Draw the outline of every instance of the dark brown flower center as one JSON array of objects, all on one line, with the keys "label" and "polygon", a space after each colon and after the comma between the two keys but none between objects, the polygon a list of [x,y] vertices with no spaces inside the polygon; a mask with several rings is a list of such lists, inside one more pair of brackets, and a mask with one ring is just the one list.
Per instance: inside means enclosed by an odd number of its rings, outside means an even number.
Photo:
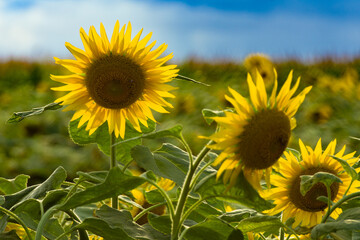
[{"label": "dark brown flower center", "polygon": [[118,109],[127,107],[139,99],[142,95],[145,83],[145,77],[143,71],[139,65],[124,55],[107,55],[94,61],[89,67],[86,72],[86,76],[85,81],[88,92],[94,101],[101,106],[110,109]]},{"label": "dark brown flower center", "polygon": [[[326,186],[322,183],[317,183],[303,196],[300,192],[300,175],[312,175],[318,172],[326,172],[336,174],[336,173],[330,170],[323,167],[316,167],[310,168],[305,170],[301,172],[301,174],[296,177],[292,183],[289,194],[290,201],[297,207],[305,211],[310,212],[316,212],[324,210],[328,205],[324,202],[317,200],[318,197],[323,196],[327,196],[327,191]],[[339,183],[335,182],[330,186],[331,194],[331,198],[332,202],[336,197],[339,189]]]},{"label": "dark brown flower center", "polygon": [[289,117],[283,112],[276,109],[266,109],[254,115],[249,122],[244,128],[242,135],[240,136],[241,140],[239,144],[238,153],[244,163],[245,167],[255,169],[265,169],[271,166],[280,158],[287,146],[291,133],[291,129]]}]

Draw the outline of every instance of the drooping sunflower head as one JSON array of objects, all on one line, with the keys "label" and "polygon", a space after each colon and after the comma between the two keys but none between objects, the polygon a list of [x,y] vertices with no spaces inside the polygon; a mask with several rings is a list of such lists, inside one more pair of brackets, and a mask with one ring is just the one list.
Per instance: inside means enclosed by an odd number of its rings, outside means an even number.
[{"label": "drooping sunflower head", "polygon": [[300,82],[300,77],[291,89],[292,73],[291,71],[286,81],[277,95],[277,79],[275,79],[275,83],[270,97],[268,98],[263,78],[258,72],[254,83],[249,73],[247,78],[250,95],[250,101],[231,88],[229,90],[233,97],[225,96],[228,101],[234,106],[235,112],[225,112],[225,117],[216,117],[212,118],[220,125],[220,130],[209,138],[216,142],[208,147],[214,149],[222,151],[214,163],[215,165],[222,164],[217,173],[219,178],[224,173],[224,183],[230,182],[230,186],[234,184],[240,172],[243,171],[246,178],[256,189],[261,189],[260,181],[265,171],[268,184],[269,182],[270,172],[273,166],[282,155],[288,144],[291,135],[291,131],[295,126],[295,120],[293,117],[304,100],[306,94],[310,91],[311,87],[307,87],[298,95],[294,96]]},{"label": "drooping sunflower head", "polygon": [[251,54],[246,57],[243,64],[248,72],[255,78],[255,77],[257,73],[255,72],[259,72],[262,77],[264,81],[266,86],[269,86],[274,82],[275,76],[273,69],[274,67],[272,62],[268,56],[267,55],[258,53],[259,54]]},{"label": "drooping sunflower head", "polygon": [[[300,162],[291,152],[285,152],[285,158],[279,159],[279,173],[282,175],[276,175],[272,177],[272,184],[276,187],[264,192],[264,197],[270,200],[274,200],[275,207],[267,212],[273,215],[283,211],[282,218],[284,222],[290,218],[295,216],[295,220],[293,227],[299,226],[310,228],[320,223],[322,218],[326,211],[327,204],[316,199],[321,196],[327,196],[327,189],[323,183],[317,183],[303,196],[300,192],[300,176],[305,175],[312,175],[318,172],[325,172],[333,174],[341,179],[342,183],[335,182],[330,186],[331,194],[331,200],[336,203],[345,193],[348,189],[348,194],[356,191],[360,185],[358,181],[353,182],[350,188],[351,178],[344,170],[340,163],[330,156],[333,155],[346,161],[351,165],[358,161],[358,158],[354,158],[355,152],[344,155],[345,151],[345,146],[335,155],[336,140],[333,140],[324,151],[322,149],[320,138],[314,150],[309,146],[305,146],[300,139],[299,142],[301,153],[301,158]],[[342,210],[338,208],[330,215],[335,219],[339,216]]]},{"label": "drooping sunflower head", "polygon": [[88,35],[81,27],[80,34],[84,47],[84,51],[68,43],[64,44],[76,59],[62,59],[55,58],[56,63],[61,65],[69,70],[72,74],[60,76],[51,75],[51,79],[66,84],[52,89],[56,91],[70,91],[65,96],[58,98],[55,102],[62,102],[62,105],[68,105],[64,110],[75,110],[72,120],[80,119],[78,127],[86,123],[86,129],[91,134],[95,132],[97,128],[107,121],[109,133],[115,132],[116,137],[124,138],[127,119],[137,131],[141,132],[140,123],[147,127],[147,119],[155,120],[151,110],[163,113],[167,112],[164,107],[172,107],[172,105],[163,98],[171,98],[175,96],[169,92],[175,88],[167,84],[177,75],[176,65],[163,65],[174,56],[170,54],[163,57],[159,56],[166,50],[167,45],[163,44],[153,51],[155,41],[148,45],[152,32],[141,39],[142,29],[135,37],[131,38],[132,27],[130,22],[121,28],[117,20],[111,39],[108,39],[104,26],[100,24],[100,36],[92,25]]}]

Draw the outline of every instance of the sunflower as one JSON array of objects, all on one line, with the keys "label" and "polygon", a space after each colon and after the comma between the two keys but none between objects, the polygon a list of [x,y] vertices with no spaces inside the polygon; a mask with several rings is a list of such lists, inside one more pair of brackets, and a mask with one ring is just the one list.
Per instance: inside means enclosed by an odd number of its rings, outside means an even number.
[{"label": "sunflower", "polygon": [[[143,185],[143,189],[139,188],[131,190],[131,192],[134,198],[134,201],[145,209],[150,207],[153,205],[149,203],[148,203],[145,197],[145,192],[157,189],[152,185],[146,183]],[[159,186],[166,191],[170,191],[171,190],[175,187],[175,183],[171,180],[164,178],[160,177],[158,181],[157,182],[158,186]],[[158,215],[163,215],[165,212],[165,206],[160,206],[150,211]],[[148,222],[147,215],[147,213],[137,220],[138,224],[142,225]],[[134,217],[142,211],[137,207],[133,206],[130,212],[131,212],[132,216]]]},{"label": "sunflower", "polygon": [[214,165],[222,164],[217,173],[218,178],[224,173],[223,179],[225,184],[229,182],[231,187],[235,183],[238,175],[242,171],[249,182],[255,189],[261,189],[260,181],[265,171],[266,179],[269,185],[270,179],[270,174],[272,167],[282,155],[288,144],[292,130],[296,124],[293,117],[304,100],[306,94],[310,91],[311,87],[307,87],[298,95],[294,97],[293,96],[298,87],[300,82],[299,77],[294,87],[290,88],[293,75],[291,70],[286,81],[277,96],[277,80],[275,77],[275,83],[270,98],[268,99],[263,79],[261,75],[257,72],[255,85],[249,73],[247,79],[249,89],[251,102],[250,102],[229,86],[229,90],[233,97],[225,96],[228,101],[234,106],[235,112],[225,111],[225,117],[212,117],[221,126],[219,131],[208,138],[216,142],[208,147],[210,148],[221,151],[214,163]]},{"label": "sunflower", "polygon": [[[283,212],[282,218],[284,222],[291,217],[295,217],[294,227],[298,226],[310,228],[320,223],[322,218],[325,213],[327,208],[327,204],[316,199],[320,196],[327,196],[327,191],[324,183],[317,183],[303,196],[300,192],[300,175],[312,175],[318,172],[325,172],[333,174],[341,179],[342,183],[335,182],[330,186],[331,192],[331,201],[336,202],[343,197],[349,187],[348,193],[356,192],[360,184],[359,180],[354,182],[349,189],[351,178],[344,170],[338,161],[330,156],[333,155],[347,161],[351,166],[359,159],[354,157],[355,152],[344,155],[346,146],[343,147],[339,152],[335,154],[336,140],[333,140],[323,152],[320,138],[314,150],[310,146],[305,146],[300,139],[299,142],[302,158],[300,162],[291,152],[284,153],[285,157],[279,160],[279,172],[281,175],[272,176],[272,184],[276,187],[264,192],[264,197],[269,200],[274,200],[275,207],[267,212],[272,215]],[[338,207],[330,216],[336,219],[342,211]]]},{"label": "sunflower", "polygon": [[273,64],[269,57],[267,55],[258,53],[256,54],[251,54],[246,57],[243,64],[249,73],[254,77],[256,76],[256,72],[258,71],[262,77],[264,81],[266,86],[270,86],[273,82],[275,78],[275,75],[273,69]]},{"label": "sunflower", "polygon": [[116,137],[124,138],[125,132],[126,120],[129,120],[136,130],[141,132],[140,123],[147,127],[147,119],[155,120],[151,110],[163,113],[169,112],[164,108],[173,106],[163,98],[171,98],[175,96],[169,92],[175,88],[167,84],[177,75],[176,65],[163,65],[174,56],[172,54],[159,58],[168,46],[164,43],[154,50],[155,41],[147,46],[152,34],[150,33],[140,40],[143,29],[131,40],[131,23],[125,24],[119,32],[120,25],[118,20],[115,25],[111,40],[108,39],[104,26],[100,23],[100,36],[92,25],[88,35],[81,27],[80,34],[85,50],[80,49],[67,42],[65,46],[74,56],[76,60],[68,59],[62,60],[55,57],[55,62],[69,70],[72,74],[60,76],[51,75],[52,80],[66,84],[52,89],[56,91],[71,91],[64,96],[54,101],[68,106],[63,111],[74,110],[75,112],[71,120],[80,119],[78,127],[86,123],[86,129],[90,135],[107,120],[110,135],[113,131]]}]

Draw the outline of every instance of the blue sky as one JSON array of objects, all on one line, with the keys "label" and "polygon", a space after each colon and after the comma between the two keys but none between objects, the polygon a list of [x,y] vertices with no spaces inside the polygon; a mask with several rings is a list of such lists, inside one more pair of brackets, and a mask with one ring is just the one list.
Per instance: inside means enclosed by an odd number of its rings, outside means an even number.
[{"label": "blue sky", "polygon": [[267,0],[247,1],[243,0],[235,1],[225,0],[221,1],[161,0],[79,0],[75,1],[65,0],[46,1],[42,0],[0,0],[0,58],[28,58],[42,60],[51,59],[54,55],[61,58],[71,56],[64,46],[64,42],[69,42],[78,47],[82,48],[79,33],[80,26],[87,30],[91,24],[99,29],[100,21],[104,23],[109,36],[117,19],[123,24],[131,21],[134,32],[144,28],[144,35],[153,31],[153,38],[159,44],[166,42],[169,46],[167,52],[174,52],[174,61],[182,61],[190,57],[195,57],[206,60],[221,59],[228,59],[240,61],[248,54],[258,52],[267,54],[274,59],[293,57],[308,60],[325,56],[352,57],[360,55],[360,1],[356,0],[336,1],[312,0]]}]

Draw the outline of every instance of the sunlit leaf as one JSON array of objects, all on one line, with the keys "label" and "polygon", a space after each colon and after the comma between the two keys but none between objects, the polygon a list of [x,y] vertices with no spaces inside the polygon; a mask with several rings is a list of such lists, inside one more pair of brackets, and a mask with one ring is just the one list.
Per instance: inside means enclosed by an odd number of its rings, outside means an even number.
[{"label": "sunlit leaf", "polygon": [[[168,143],[164,143],[161,148],[152,153],[148,147],[142,146],[137,146],[132,149],[131,154],[133,158],[139,166],[149,171],[150,170],[157,175],[171,180],[180,185],[181,187],[188,169],[189,163],[189,157],[188,153],[177,147]],[[200,179],[215,171],[212,167],[208,167],[203,173],[200,177]],[[199,167],[204,166],[205,163],[202,163]]]},{"label": "sunlit leaf", "polygon": [[300,185],[300,191],[303,196],[316,184],[320,182],[324,184],[325,186],[330,187],[332,183],[336,182],[338,183],[342,183],[341,179],[333,174],[326,172],[318,172],[313,175],[304,175],[300,176],[301,180]]},{"label": "sunlit leaf", "polygon": [[28,178],[29,180],[30,176],[22,174],[17,176],[16,175],[15,179],[7,179],[0,177],[0,194],[2,195],[6,195],[15,193],[26,188],[27,186]]},{"label": "sunlit leaf", "polygon": [[355,169],[349,165],[347,161],[344,160],[333,155],[331,155],[331,157],[338,161],[342,166],[346,172],[352,179],[353,181],[357,179],[358,177],[358,175]]},{"label": "sunlit leaf", "polygon": [[241,231],[246,232],[263,232],[278,233],[279,229],[285,225],[280,221],[279,217],[274,216],[258,215],[250,217],[241,220],[237,226]]},{"label": "sunlit leaf", "polygon": [[203,109],[202,112],[202,114],[204,118],[207,123],[208,124],[210,125],[214,120],[213,121],[212,117],[224,117],[225,115],[224,111],[215,110],[207,109]]},{"label": "sunlit leaf", "polygon": [[46,105],[42,107],[33,108],[32,110],[28,111],[21,112],[17,112],[13,113],[13,114],[7,122],[10,123],[15,123],[19,122],[28,117],[35,116],[33,115],[38,115],[42,113],[47,110],[56,110],[62,108],[62,105],[59,105],[63,102],[58,102],[60,103],[51,103]]},{"label": "sunlit leaf", "polygon": [[261,211],[272,208],[273,206],[271,203],[261,198],[257,191],[255,191],[252,187],[246,180],[243,174],[240,173],[234,186],[229,189],[221,180],[216,180],[216,172],[201,181],[196,187],[195,191],[199,193],[204,199],[212,198],[216,198],[222,200],[238,203],[245,206],[253,208],[256,210]]},{"label": "sunlit leaf", "polygon": [[202,240],[204,239],[209,240],[213,240],[226,239],[231,235],[234,230],[235,229],[228,224],[219,219],[215,218],[210,218],[210,219],[192,226],[188,229],[184,237],[188,240]]},{"label": "sunlit leaf", "polygon": [[347,219],[343,220],[334,222],[322,223],[314,227],[311,233],[311,237],[314,239],[318,239],[320,236],[338,231],[359,231],[360,227],[360,220],[354,219]]},{"label": "sunlit leaf", "polygon": [[91,203],[96,202],[119,195],[131,190],[145,182],[140,177],[130,176],[123,173],[118,165],[110,170],[104,182],[89,188],[85,189],[84,191],[78,192],[71,196],[59,209],[65,211],[73,208]]}]

